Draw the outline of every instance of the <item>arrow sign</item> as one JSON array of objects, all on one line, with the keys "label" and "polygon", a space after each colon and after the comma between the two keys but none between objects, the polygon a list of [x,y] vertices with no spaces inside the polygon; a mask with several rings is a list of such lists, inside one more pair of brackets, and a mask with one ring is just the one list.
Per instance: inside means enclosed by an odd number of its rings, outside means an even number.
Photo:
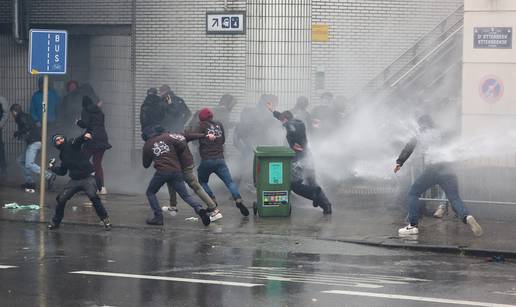
[{"label": "arrow sign", "polygon": [[217,27],[218,27],[219,23],[219,19],[217,18],[213,18],[213,21],[212,28]]}]

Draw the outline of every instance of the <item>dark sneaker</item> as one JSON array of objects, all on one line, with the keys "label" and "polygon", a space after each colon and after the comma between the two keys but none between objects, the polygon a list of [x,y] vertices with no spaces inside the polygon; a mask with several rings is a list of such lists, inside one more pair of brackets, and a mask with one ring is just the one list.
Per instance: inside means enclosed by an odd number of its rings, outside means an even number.
[{"label": "dark sneaker", "polygon": [[46,185],[47,183],[47,188],[48,190],[52,189],[55,181],[57,177],[56,174],[52,173],[50,177],[47,180]]},{"label": "dark sneaker", "polygon": [[243,216],[247,217],[249,215],[249,211],[243,203],[244,202],[236,202],[236,205],[237,207],[240,211]]},{"label": "dark sneaker", "polygon": [[151,219],[147,219],[146,222],[149,225],[163,225],[163,219],[162,215],[161,217],[156,217],[155,215],[155,217]]},{"label": "dark sneaker", "polygon": [[54,230],[58,229],[60,225],[53,222],[51,222],[47,227],[48,230]]},{"label": "dark sneaker", "polygon": [[323,210],[323,214],[327,215],[332,214],[332,206],[330,202],[327,202],[324,207]]},{"label": "dark sneaker", "polygon": [[106,231],[110,231],[112,229],[112,225],[110,220],[109,217],[107,217],[101,220],[103,224]]},{"label": "dark sneaker", "polygon": [[198,213],[198,214],[201,218],[202,222],[205,226],[208,226],[211,222],[210,217],[206,210],[204,209],[200,209]]}]

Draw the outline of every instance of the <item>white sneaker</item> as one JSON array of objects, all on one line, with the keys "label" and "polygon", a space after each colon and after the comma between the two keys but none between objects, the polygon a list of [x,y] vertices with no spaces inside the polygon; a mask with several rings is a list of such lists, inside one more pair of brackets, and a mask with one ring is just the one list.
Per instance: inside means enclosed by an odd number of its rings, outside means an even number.
[{"label": "white sneaker", "polygon": [[441,218],[445,215],[446,211],[446,205],[439,205],[439,206],[435,212],[434,212],[433,216],[436,218]]},{"label": "white sneaker", "polygon": [[218,208],[215,208],[210,214],[210,218],[211,222],[213,222],[222,218],[223,217]]},{"label": "white sneaker", "polygon": [[398,232],[400,236],[410,235],[414,235],[419,233],[418,228],[419,227],[408,225],[407,226],[399,229]]},{"label": "white sneaker", "polygon": [[162,209],[163,212],[167,212],[172,216],[176,216],[178,211],[177,207],[173,206],[163,206]]},{"label": "white sneaker", "polygon": [[466,221],[468,225],[469,225],[471,230],[474,234],[476,236],[481,236],[483,233],[483,231],[481,227],[473,216],[469,215],[466,217]]},{"label": "white sneaker", "polygon": [[104,187],[103,186],[99,192],[100,195],[107,195],[108,193],[107,189]]}]

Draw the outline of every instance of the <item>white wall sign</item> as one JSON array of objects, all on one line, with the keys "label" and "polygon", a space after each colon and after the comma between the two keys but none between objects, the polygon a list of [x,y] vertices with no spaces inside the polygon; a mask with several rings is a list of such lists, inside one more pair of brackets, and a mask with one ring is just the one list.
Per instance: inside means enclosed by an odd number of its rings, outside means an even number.
[{"label": "white wall sign", "polygon": [[245,11],[229,11],[225,12],[206,12],[206,34],[245,34]]}]

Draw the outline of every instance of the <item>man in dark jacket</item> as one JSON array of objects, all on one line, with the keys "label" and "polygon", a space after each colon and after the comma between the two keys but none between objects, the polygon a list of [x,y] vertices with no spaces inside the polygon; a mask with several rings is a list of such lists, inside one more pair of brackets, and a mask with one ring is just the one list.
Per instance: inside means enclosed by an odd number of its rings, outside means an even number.
[{"label": "man in dark jacket", "polygon": [[166,106],[160,96],[158,96],[158,92],[156,88],[149,88],[147,91],[147,95],[140,109],[140,121],[142,136],[143,138],[143,134],[152,135],[155,127],[159,126],[162,122],[165,114],[165,110]]},{"label": "man in dark jacket", "polygon": [[440,133],[436,128],[432,118],[428,115],[423,115],[418,119],[419,129],[420,130],[418,136],[411,139],[404,148],[396,161],[394,171],[396,174],[418,146],[420,149],[425,165],[423,172],[416,180],[413,184],[409,192],[409,225],[398,230],[399,235],[415,235],[419,233],[418,225],[420,217],[420,207],[419,198],[423,192],[432,186],[437,184],[443,189],[452,207],[459,217],[464,223],[469,225],[473,233],[477,236],[481,236],[483,231],[481,227],[467,209],[459,196],[457,176],[454,173],[449,163],[443,162],[433,162],[428,154],[430,149],[440,146],[442,137]]},{"label": "man in dark jacket", "polygon": [[202,160],[198,168],[198,175],[199,181],[208,195],[215,201],[215,195],[208,185],[208,181],[211,174],[214,173],[222,180],[230,192],[235,201],[236,206],[240,211],[243,216],[249,216],[249,211],[245,206],[237,186],[234,181],[224,159],[224,152],[225,134],[223,125],[219,122],[213,120],[213,114],[210,109],[204,108],[199,113],[199,127],[195,129],[198,133],[210,136],[206,138],[199,139],[199,151]]},{"label": "man in dark jacket", "polygon": [[[184,180],[195,193],[207,206],[211,222],[221,219],[223,217],[220,210],[217,206],[216,202],[207,194],[200,184],[194,172],[195,165],[193,156],[188,146],[186,146],[183,155],[179,155]],[[162,209],[166,211],[170,211],[173,215],[177,213],[177,197],[173,185],[167,184],[169,190],[170,202],[170,207],[163,207]],[[185,138],[186,142],[203,138],[213,138],[213,136],[200,133],[196,133],[189,131],[182,134]]]},{"label": "man in dark jacket", "polygon": [[312,127],[313,137],[319,140],[326,139],[336,131],[335,127],[340,127],[342,120],[343,115],[341,110],[337,104],[338,102],[334,97],[332,93],[326,92],[321,95],[321,104],[314,107],[311,112]]},{"label": "man in dark jacket", "polygon": [[[32,119],[30,115],[24,112],[19,104],[14,104],[10,106],[10,111],[17,125],[17,130],[14,134],[14,137],[26,143],[26,148],[18,158],[18,162],[23,170],[25,182],[22,186],[27,192],[34,192],[35,188],[34,180],[31,174],[40,174],[41,170],[40,166],[35,163],[36,156],[41,148],[41,135],[40,130]],[[56,177],[56,175],[49,171],[45,171],[45,177],[47,181],[47,188],[50,189]]]},{"label": "man in dark jacket", "polygon": [[191,112],[184,100],[173,92],[168,85],[162,85],[159,90],[163,101],[166,104],[164,117],[161,125],[166,129],[171,132],[177,133],[181,133],[184,129],[186,124],[191,116]]},{"label": "man in dark jacket", "polygon": [[298,98],[294,107],[290,112],[293,114],[294,118],[301,120],[305,125],[305,126],[309,133],[312,128],[312,121],[310,113],[307,110],[309,103],[308,97],[302,96],[298,97]]},{"label": "man in dark jacket", "polygon": [[291,187],[293,192],[312,201],[315,208],[318,206],[322,208],[324,214],[332,214],[332,206],[321,187],[315,183],[315,179],[311,178],[307,180],[306,176],[310,173],[309,177],[315,176],[315,173],[312,158],[309,151],[305,125],[301,120],[295,119],[290,111],[281,112],[275,111],[273,104],[268,104],[269,111],[273,112],[273,116],[282,122],[287,133],[286,138],[290,147],[295,153],[292,165],[292,178]]},{"label": "man in dark jacket", "polygon": [[61,161],[59,166],[50,165],[50,169],[60,176],[64,176],[68,173],[70,180],[65,186],[63,191],[56,198],[57,204],[54,215],[51,222],[48,226],[49,230],[58,229],[64,216],[65,203],[69,200],[79,191],[84,191],[87,196],[90,200],[97,214],[108,232],[111,228],[111,223],[107,213],[97,193],[97,188],[95,180],[93,176],[94,169],[83,149],[83,144],[88,141],[91,141],[92,136],[89,132],[70,141],[66,140],[64,136],[57,134],[52,137],[52,143],[60,152],[59,157]]},{"label": "man in dark jacket", "polygon": [[156,134],[150,137],[146,142],[143,148],[142,160],[144,168],[149,168],[153,161],[156,172],[150,182],[146,192],[149,204],[154,213],[154,218],[146,220],[148,225],[163,225],[163,216],[162,209],[159,204],[156,194],[165,183],[170,183],[183,200],[189,204],[201,218],[204,225],[209,225],[211,221],[207,212],[188,192],[185,186],[182,173],[183,166],[181,165],[181,161],[185,161],[189,157],[185,157],[186,151],[186,140],[183,135],[166,132],[160,127],[156,127]]},{"label": "man in dark jacket", "polygon": [[101,195],[107,194],[104,182],[104,176],[102,162],[105,151],[113,147],[109,144],[107,132],[105,128],[105,116],[101,108],[102,101],[93,102],[89,96],[83,96],[83,109],[81,113],[81,118],[76,124],[92,135],[92,140],[85,145],[84,148],[90,159],[91,157],[95,170],[95,176],[98,188]]}]

